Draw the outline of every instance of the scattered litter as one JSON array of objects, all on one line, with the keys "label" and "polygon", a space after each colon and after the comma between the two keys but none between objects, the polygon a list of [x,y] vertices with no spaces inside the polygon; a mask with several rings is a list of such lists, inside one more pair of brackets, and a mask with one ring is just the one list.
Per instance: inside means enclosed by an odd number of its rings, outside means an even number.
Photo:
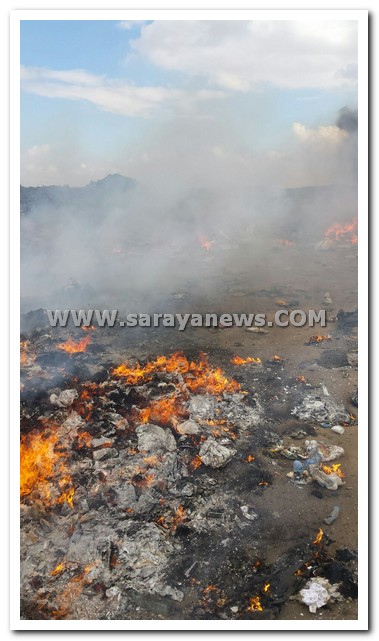
[{"label": "scattered litter", "polygon": [[328,517],[325,518],[324,521],[325,524],[330,525],[337,519],[340,513],[340,507],[339,505],[335,505]]},{"label": "scattered litter", "polygon": [[331,428],[332,431],[341,435],[344,434],[345,430],[343,426],[337,425],[336,425],[332,427]]},{"label": "scattered litter", "polygon": [[321,577],[316,577],[309,580],[304,588],[293,598],[308,606],[310,612],[314,614],[320,608],[324,606],[328,603],[331,603],[344,600],[342,596],[335,585],[330,583],[328,579]]}]

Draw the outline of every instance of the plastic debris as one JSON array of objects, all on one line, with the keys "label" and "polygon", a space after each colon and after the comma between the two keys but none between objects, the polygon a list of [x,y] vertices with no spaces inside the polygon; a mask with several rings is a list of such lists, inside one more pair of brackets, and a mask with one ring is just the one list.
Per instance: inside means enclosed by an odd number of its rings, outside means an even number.
[{"label": "plastic debris", "polygon": [[321,577],[316,577],[308,581],[304,589],[300,590],[299,594],[294,597],[302,603],[308,606],[311,613],[316,613],[317,609],[321,608],[330,602],[330,603],[343,600],[342,596],[335,585],[330,583],[328,579]]}]

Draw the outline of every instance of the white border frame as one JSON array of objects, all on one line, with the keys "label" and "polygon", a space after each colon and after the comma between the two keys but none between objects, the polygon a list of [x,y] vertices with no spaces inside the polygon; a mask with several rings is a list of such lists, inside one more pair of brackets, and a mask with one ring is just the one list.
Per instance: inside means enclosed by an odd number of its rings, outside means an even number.
[{"label": "white border frame", "polygon": [[[201,631],[316,630],[368,630],[368,495],[368,335],[366,324],[368,305],[368,112],[368,10],[285,10],[183,9],[119,10],[57,9],[53,10],[12,10],[10,18],[10,42],[11,46],[10,89],[11,142],[10,147],[10,228],[11,235],[10,254],[11,273],[10,306],[12,315],[11,330],[10,376],[11,380],[10,401],[11,428],[10,437],[10,536],[11,549],[10,562],[10,629],[15,630],[77,630],[172,631],[183,630]],[[20,252],[19,188],[20,184],[20,30],[20,20],[64,20],[248,20],[252,19],[269,20],[353,20],[358,22],[359,126],[358,154],[359,254],[358,268],[359,296],[359,386],[360,420],[358,461],[359,465],[358,515],[359,527],[359,595],[357,620],[278,621],[170,620],[103,621],[95,620],[40,621],[20,620],[19,484],[19,388],[20,376],[19,372]]]}]

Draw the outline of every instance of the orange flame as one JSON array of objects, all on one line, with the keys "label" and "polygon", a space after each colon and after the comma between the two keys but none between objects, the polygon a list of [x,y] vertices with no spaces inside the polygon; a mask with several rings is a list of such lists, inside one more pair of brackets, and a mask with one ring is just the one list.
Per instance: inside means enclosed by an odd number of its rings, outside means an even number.
[{"label": "orange flame", "polygon": [[57,596],[57,600],[60,606],[58,610],[52,612],[54,618],[58,619],[67,617],[70,611],[70,607],[79,597],[84,587],[92,581],[86,577],[91,570],[99,565],[99,560],[85,566],[79,575],[75,576],[70,580],[62,594]]},{"label": "orange flame", "polygon": [[27,366],[32,365],[36,357],[36,355],[35,354],[30,352],[29,349],[29,341],[25,340],[26,341],[20,341],[20,365],[25,366]]},{"label": "orange flame", "polygon": [[202,460],[200,456],[198,455],[196,455],[192,460],[190,463],[191,468],[194,470],[198,469],[202,464]]},{"label": "orange flame", "polygon": [[266,583],[263,587],[262,592],[263,590],[263,593],[267,594],[269,590],[271,585],[270,583]]},{"label": "orange flame", "polygon": [[247,611],[253,612],[258,611],[263,611],[263,608],[260,601],[260,597],[259,596],[255,596],[250,598],[250,603],[247,609]]},{"label": "orange flame", "polygon": [[210,250],[215,241],[212,241],[210,240],[206,237],[203,236],[199,238],[199,242],[202,248],[208,251]]},{"label": "orange flame", "polygon": [[61,562],[51,571],[50,576],[55,576],[61,573],[66,569],[66,564],[63,562]]},{"label": "orange flame", "polygon": [[246,459],[246,462],[252,462],[256,459],[255,458],[253,455],[249,454],[248,455]]},{"label": "orange flame", "polygon": [[278,246],[283,247],[287,247],[287,248],[296,246],[294,242],[287,239],[283,239],[279,238],[275,240],[275,244]]},{"label": "orange flame", "polygon": [[322,465],[322,471],[328,475],[332,474],[333,473],[337,474],[340,478],[344,478],[345,474],[340,470],[341,464],[332,464],[332,466],[330,466]]},{"label": "orange flame", "polygon": [[320,528],[315,538],[312,542],[313,545],[317,545],[321,543],[323,536],[323,530]]},{"label": "orange flame", "polygon": [[176,395],[174,395],[152,401],[148,407],[143,409],[138,410],[138,420],[142,423],[161,423],[165,424],[170,423],[176,425],[178,421],[178,417],[183,417],[188,415],[187,411],[182,406],[180,401]]},{"label": "orange flame", "polygon": [[237,366],[238,366],[244,365],[250,363],[259,364],[261,363],[261,359],[259,357],[255,358],[251,357],[246,357],[248,358],[244,359],[238,356],[234,356],[231,360],[231,363]]},{"label": "orange flame", "polygon": [[[43,502],[47,505],[51,506],[55,504],[66,503],[73,508],[74,489],[70,487],[71,481],[65,462],[66,453],[56,451],[55,448],[58,442],[58,437],[55,433],[47,437],[37,433],[31,433],[21,438],[20,451],[20,490],[21,496],[26,496],[37,490]],[[63,491],[56,497],[58,489]]]},{"label": "orange flame", "polygon": [[173,533],[177,529],[178,525],[184,521],[189,520],[183,506],[181,504],[173,515],[163,516],[159,517],[156,522],[164,528],[172,531]]},{"label": "orange flame", "polygon": [[82,324],[81,329],[86,332],[87,331],[95,331],[96,327],[92,325],[87,326],[83,325]]},{"label": "orange flame", "polygon": [[332,340],[330,335],[313,335],[307,340],[305,344],[308,345],[310,345],[323,342]]},{"label": "orange flame", "polygon": [[171,373],[176,372],[182,374],[187,388],[190,392],[195,393],[201,391],[208,392],[212,394],[219,394],[225,392],[237,392],[240,388],[240,384],[233,380],[228,379],[220,368],[209,366],[208,357],[205,353],[200,354],[198,361],[189,361],[181,352],[177,352],[168,357],[160,356],[143,366],[137,362],[134,366],[130,367],[126,364],[122,364],[112,371],[113,375],[124,378],[126,385],[136,385],[145,383],[151,380],[156,373],[161,372]]},{"label": "orange flame", "polygon": [[76,342],[70,339],[64,343],[57,344],[57,348],[71,354],[76,353],[81,353],[86,351],[89,344],[90,344],[91,340],[89,336],[85,336],[81,341]]},{"label": "orange flame", "polygon": [[324,237],[335,241],[345,243],[347,242],[353,245],[357,244],[358,240],[357,232],[358,226],[358,220],[356,216],[352,222],[344,225],[337,223],[333,224],[330,228],[328,228],[324,234]]}]

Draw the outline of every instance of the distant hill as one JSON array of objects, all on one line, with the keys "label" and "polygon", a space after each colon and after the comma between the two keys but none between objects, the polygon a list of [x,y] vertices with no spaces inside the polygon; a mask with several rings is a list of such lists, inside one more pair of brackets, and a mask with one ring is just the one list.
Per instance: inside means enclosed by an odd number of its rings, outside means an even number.
[{"label": "distant hill", "polygon": [[57,208],[70,206],[74,208],[84,206],[87,208],[92,206],[98,207],[105,203],[108,207],[111,204],[116,206],[125,204],[125,200],[135,188],[137,184],[135,180],[118,174],[111,174],[97,181],[92,181],[87,185],[83,187],[57,186],[20,187],[20,210],[22,216],[28,215],[34,208]]}]

